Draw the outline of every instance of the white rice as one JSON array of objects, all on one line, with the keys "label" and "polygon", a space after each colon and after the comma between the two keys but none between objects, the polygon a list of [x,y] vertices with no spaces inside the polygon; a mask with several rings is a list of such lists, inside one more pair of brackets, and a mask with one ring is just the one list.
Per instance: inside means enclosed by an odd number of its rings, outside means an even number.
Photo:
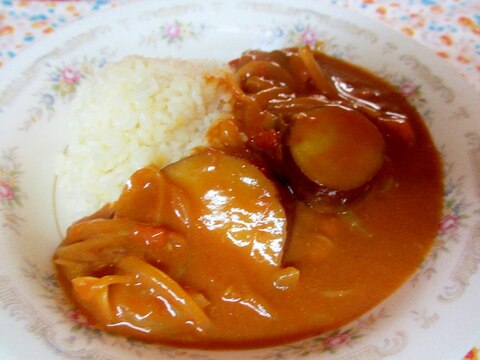
[{"label": "white rice", "polygon": [[[134,171],[149,164],[153,164],[162,167],[189,154],[193,148],[206,144],[204,134],[213,121],[231,112],[231,96],[219,80],[226,70],[215,63],[203,61],[186,61],[175,59],[154,59],[132,56],[119,62],[108,65],[91,79],[82,83],[69,113],[68,148],[59,160],[57,168],[59,186],[64,188],[63,192],[82,200],[76,201],[77,211],[86,214],[94,211],[106,203],[117,199],[124,185]],[[206,81],[206,74],[215,76],[217,80]]]}]

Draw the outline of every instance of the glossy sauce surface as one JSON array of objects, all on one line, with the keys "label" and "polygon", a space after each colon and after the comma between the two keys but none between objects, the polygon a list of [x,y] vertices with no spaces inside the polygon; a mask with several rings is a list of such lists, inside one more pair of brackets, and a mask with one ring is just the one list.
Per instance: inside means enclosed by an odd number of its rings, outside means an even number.
[{"label": "glossy sauce surface", "polygon": [[[72,300],[96,327],[139,339],[182,346],[210,348],[240,348],[271,345],[295,340],[336,328],[361,315],[397,289],[415,270],[427,253],[437,232],[442,204],[442,177],[439,156],[425,127],[416,112],[394,88],[366,71],[306,48],[267,52],[250,51],[231,63],[235,75],[224,79],[230,84],[235,101],[235,116],[218,121],[209,131],[210,147],[163,169],[147,167],[135,173],[117,202],[72,226],[54,256],[61,285]],[[344,157],[341,167],[333,160]]]}]

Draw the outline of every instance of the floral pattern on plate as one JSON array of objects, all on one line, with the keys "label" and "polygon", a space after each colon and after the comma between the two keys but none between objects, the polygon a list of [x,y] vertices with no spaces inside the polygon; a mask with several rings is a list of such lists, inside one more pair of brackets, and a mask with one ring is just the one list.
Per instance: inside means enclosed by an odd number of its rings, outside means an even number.
[{"label": "floral pattern on plate", "polygon": [[38,105],[29,109],[29,116],[23,123],[19,129],[25,131],[29,130],[32,125],[42,121],[49,121],[55,112],[55,104],[60,101],[66,103],[70,102],[82,80],[91,77],[95,70],[104,66],[107,63],[105,57],[97,58],[92,58],[84,57],[83,59],[67,64],[58,65],[54,66],[50,64],[46,65],[47,69],[46,76],[48,85],[36,94],[38,101]]},{"label": "floral pattern on plate", "polygon": [[375,325],[381,320],[390,317],[382,307],[380,310],[360,319],[352,326],[332,331],[320,336],[315,337],[309,340],[305,343],[297,343],[284,346],[272,351],[265,356],[260,358],[266,360],[281,359],[286,359],[302,357],[313,355],[326,354],[324,353],[334,354],[343,347],[350,347],[354,346],[355,341],[375,329]]},{"label": "floral pattern on plate", "polygon": [[162,42],[169,45],[172,44],[180,45],[187,40],[198,38],[204,29],[206,27],[202,24],[195,24],[192,22],[183,22],[179,20],[173,20],[175,21],[165,23],[149,33],[149,34],[141,36],[141,43],[147,46],[151,46],[157,48]]},{"label": "floral pattern on plate", "polygon": [[466,223],[470,216],[473,203],[467,199],[463,177],[451,178],[450,174],[454,173],[453,168],[454,164],[445,163],[444,167],[444,171],[447,175],[444,186],[444,207],[443,214],[440,225],[439,233],[427,258],[422,264],[412,280],[410,285],[415,286],[421,278],[429,280],[437,273],[436,263],[439,258],[450,253],[450,247],[459,242],[460,234],[460,229],[468,227]]},{"label": "floral pattern on plate", "polygon": [[13,147],[2,151],[0,159],[0,212],[3,218],[3,222],[2,226],[17,233],[24,220],[18,213],[17,210],[23,206],[23,201],[25,195],[20,186],[20,179],[23,174],[22,167],[17,157],[17,147]]}]

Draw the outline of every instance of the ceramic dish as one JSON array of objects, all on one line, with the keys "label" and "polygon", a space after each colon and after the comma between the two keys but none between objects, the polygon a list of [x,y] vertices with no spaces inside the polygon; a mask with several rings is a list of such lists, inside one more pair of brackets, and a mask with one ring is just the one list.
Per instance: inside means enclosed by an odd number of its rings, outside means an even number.
[{"label": "ceramic dish", "polygon": [[[5,359],[24,359],[34,357],[41,359],[71,358],[92,359],[185,359],[250,358],[263,359],[306,358],[364,360],[389,359],[460,359],[480,336],[480,308],[478,304],[480,277],[477,271],[480,261],[480,128],[477,96],[446,64],[417,44],[379,24],[334,7],[325,6],[316,1],[284,1],[276,4],[259,1],[233,1],[228,3],[192,0],[135,3],[80,21],[26,51],[1,73],[0,88],[0,327],[0,358]],[[410,280],[389,298],[360,318],[338,330],[296,343],[279,347],[239,352],[215,352],[177,349],[131,341],[84,327],[86,321],[64,300],[54,279],[51,255],[61,238],[55,220],[55,159],[65,146],[64,128],[66,120],[63,115],[79,84],[106,63],[134,53],[150,56],[200,57],[228,60],[251,48],[271,49],[313,43],[317,40],[324,41],[327,52],[365,67],[388,79],[402,91],[424,117],[443,156],[445,172],[445,206],[440,231],[430,255]]]}]

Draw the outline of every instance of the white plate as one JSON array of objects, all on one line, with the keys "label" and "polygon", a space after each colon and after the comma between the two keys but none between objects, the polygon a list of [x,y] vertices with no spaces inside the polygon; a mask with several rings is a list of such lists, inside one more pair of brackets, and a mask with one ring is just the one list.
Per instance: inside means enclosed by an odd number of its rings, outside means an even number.
[{"label": "white plate", "polygon": [[[480,125],[478,121],[478,96],[450,68],[419,45],[381,25],[335,7],[324,6],[317,1],[292,0],[274,4],[258,1],[241,1],[221,2],[192,0],[136,3],[82,20],[28,49],[1,73],[0,98],[0,359],[40,359],[73,358],[91,359],[236,358],[281,359],[291,357],[320,357],[324,359],[422,359],[459,360],[480,337],[479,276],[477,270],[480,263]],[[215,352],[174,349],[131,341],[80,326],[83,319],[64,301],[54,280],[51,256],[60,239],[54,216],[54,160],[65,145],[63,109],[69,104],[78,84],[90,76],[93,69],[131,53],[151,56],[202,57],[228,60],[237,57],[244,50],[252,48],[273,49],[318,40],[325,40],[328,52],[379,73],[399,87],[424,116],[443,156],[445,167],[445,209],[440,232],[431,254],[412,279],[392,296],[367,314],[338,331],[287,346],[244,352]]]}]

